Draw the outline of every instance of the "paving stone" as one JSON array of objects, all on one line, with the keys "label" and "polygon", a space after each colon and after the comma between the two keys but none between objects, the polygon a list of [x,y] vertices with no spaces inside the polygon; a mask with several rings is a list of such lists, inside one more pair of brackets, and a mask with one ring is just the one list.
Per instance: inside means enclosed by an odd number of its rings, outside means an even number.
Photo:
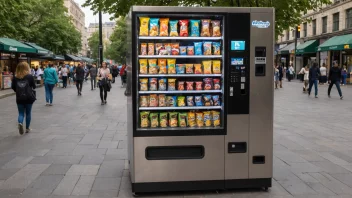
[{"label": "paving stone", "polygon": [[86,134],[82,140],[81,140],[79,144],[99,144],[100,142],[101,137],[102,139],[102,134],[87,134],[87,136]]},{"label": "paving stone", "polygon": [[117,197],[118,193],[118,190],[92,190],[90,194],[89,198],[113,198]]},{"label": "paving stone", "polygon": [[52,156],[34,157],[34,159],[29,163],[32,164],[78,164],[82,158],[84,156],[75,155],[77,156]]},{"label": "paving stone", "polygon": [[352,173],[348,174],[344,173],[340,173],[336,174],[329,174],[333,177],[343,183],[349,186],[350,187],[352,187]]},{"label": "paving stone", "polygon": [[12,176],[13,175],[21,169],[3,169],[5,170],[0,170],[0,180],[6,180]]},{"label": "paving stone", "polygon": [[91,155],[105,155],[105,154],[107,150],[108,149],[99,149],[87,148],[89,149],[81,148],[75,148],[72,153],[72,155],[82,155],[86,156]]},{"label": "paving stone", "polygon": [[123,172],[125,168],[125,161],[123,160],[113,160],[111,161],[104,161],[102,165],[100,167],[99,171],[97,175],[97,177],[110,177],[114,178],[118,177],[122,177]]},{"label": "paving stone", "polygon": [[99,148],[114,149],[116,149],[118,147],[119,141],[101,141],[98,147]]},{"label": "paving stone", "polygon": [[352,195],[352,189],[346,185],[332,177],[327,174],[323,173],[308,173],[316,179],[323,185],[333,192],[338,195],[343,194],[347,194]]},{"label": "paving stone", "polygon": [[81,176],[71,175],[66,175],[61,181],[55,190],[54,189],[53,195],[71,195],[72,192],[74,188],[80,177]]},{"label": "paving stone", "polygon": [[80,164],[85,165],[98,165],[102,164],[103,160],[104,162],[105,155],[86,155],[88,156],[84,156],[80,162]]},{"label": "paving stone", "polygon": [[81,175],[90,176],[94,176],[96,175],[98,171],[100,166],[98,165],[78,165],[74,164],[76,165],[72,165],[70,169],[67,171],[66,175]]},{"label": "paving stone", "polygon": [[81,195],[89,195],[93,184],[95,179],[95,177],[93,176],[81,176],[72,193],[72,195],[76,195],[74,196]]},{"label": "paving stone", "polygon": [[349,173],[351,172],[346,169],[340,166],[329,161],[325,161],[327,162],[312,162],[312,164],[313,164],[321,168],[322,168],[323,171],[329,173]]},{"label": "paving stone", "polygon": [[26,157],[18,156],[14,158],[14,159],[7,163],[3,166],[0,168],[5,169],[20,169],[22,168],[30,162],[33,158],[32,156],[30,157]]},{"label": "paving stone", "polygon": [[92,191],[97,191],[95,190],[101,191],[110,190],[114,190],[118,191],[120,186],[121,180],[121,178],[96,178],[93,186]]},{"label": "paving stone", "polygon": [[64,176],[62,175],[41,175],[43,176],[39,176],[23,193],[24,196],[26,196],[33,195],[31,196],[38,195],[50,195],[60,182]]}]

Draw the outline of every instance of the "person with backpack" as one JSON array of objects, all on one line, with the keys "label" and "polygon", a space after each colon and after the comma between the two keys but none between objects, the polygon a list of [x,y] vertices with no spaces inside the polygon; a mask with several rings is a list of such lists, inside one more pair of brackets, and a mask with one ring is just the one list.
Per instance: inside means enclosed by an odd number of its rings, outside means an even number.
[{"label": "person with backpack", "polygon": [[12,84],[12,88],[16,94],[16,101],[19,114],[18,117],[18,127],[20,135],[23,135],[24,131],[23,125],[24,119],[25,116],[26,118],[26,133],[30,133],[31,114],[32,106],[36,99],[35,92],[36,85],[34,79],[34,77],[30,74],[30,70],[29,66],[27,62],[21,62],[17,65],[16,69],[15,76],[13,79]]},{"label": "person with backpack", "polygon": [[119,74],[118,70],[117,65],[113,65],[115,66],[112,66],[112,83],[115,83],[115,79],[118,75]]},{"label": "person with backpack", "polygon": [[341,69],[339,68],[337,63],[335,62],[332,68],[330,69],[329,74],[329,78],[328,97],[330,98],[331,89],[333,85],[336,85],[336,87],[340,96],[341,101],[343,98],[342,92],[340,87],[340,83],[342,75]]},{"label": "person with backpack", "polygon": [[46,106],[52,106],[53,100],[53,90],[55,86],[58,82],[58,76],[56,70],[53,66],[52,64],[48,64],[50,65],[44,70],[44,74],[43,76],[44,80],[45,92],[46,102]]},{"label": "person with backpack", "polygon": [[91,90],[93,90],[93,86],[95,90],[96,88],[96,84],[97,70],[96,65],[94,62],[92,66],[89,70],[86,77],[87,79],[88,75],[90,75],[91,85]]},{"label": "person with backpack", "polygon": [[311,90],[314,83],[315,91],[315,98],[318,98],[318,81],[320,74],[320,68],[319,70],[318,65],[315,61],[315,63],[313,63],[313,65],[309,70],[309,75],[308,77],[309,83],[308,96],[310,96]]},{"label": "person with backpack", "polygon": [[78,68],[77,66],[75,70],[76,80],[76,85],[78,93],[78,96],[81,96],[82,95],[82,91],[83,83],[85,76],[85,71],[80,63],[79,65],[78,63]]}]

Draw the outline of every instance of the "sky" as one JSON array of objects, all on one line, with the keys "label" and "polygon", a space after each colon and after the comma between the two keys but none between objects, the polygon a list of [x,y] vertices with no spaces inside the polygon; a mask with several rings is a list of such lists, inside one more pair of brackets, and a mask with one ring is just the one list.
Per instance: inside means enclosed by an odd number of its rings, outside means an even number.
[{"label": "sky", "polygon": [[[88,27],[89,25],[89,23],[97,23],[99,22],[99,18],[98,15],[93,15],[93,11],[90,10],[90,7],[82,7],[82,6],[85,2],[85,0],[73,0],[81,6],[81,8],[85,14],[85,26]],[[106,22],[110,21],[110,19],[111,15],[107,14],[103,14],[103,20],[102,18],[103,23]]]}]

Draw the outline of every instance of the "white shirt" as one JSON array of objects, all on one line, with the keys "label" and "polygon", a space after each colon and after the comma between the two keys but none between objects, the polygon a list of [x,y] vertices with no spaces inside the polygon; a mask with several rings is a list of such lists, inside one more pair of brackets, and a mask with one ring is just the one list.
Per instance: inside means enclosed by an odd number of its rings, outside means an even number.
[{"label": "white shirt", "polygon": [[41,76],[39,75],[43,74],[43,72],[39,67],[36,73],[37,79],[37,80],[41,80]]},{"label": "white shirt", "polygon": [[67,76],[68,75],[68,71],[66,67],[63,67],[61,70],[62,77],[63,76]]},{"label": "white shirt", "polygon": [[320,70],[321,76],[326,76],[327,75],[327,71],[326,67],[320,67]]},{"label": "white shirt", "polygon": [[289,73],[292,74],[293,74],[294,70],[292,66],[290,67],[289,68]]}]

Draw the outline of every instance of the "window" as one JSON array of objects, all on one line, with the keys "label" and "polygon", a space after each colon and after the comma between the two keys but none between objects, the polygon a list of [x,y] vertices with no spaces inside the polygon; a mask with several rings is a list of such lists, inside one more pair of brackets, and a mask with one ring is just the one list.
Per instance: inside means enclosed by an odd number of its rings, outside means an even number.
[{"label": "window", "polygon": [[326,16],[322,18],[322,33],[327,33],[327,16]]},{"label": "window", "polygon": [[316,35],[316,19],[312,21],[312,34],[315,35]]},{"label": "window", "polygon": [[307,23],[304,23],[303,26],[303,37],[307,37]]},{"label": "window", "polygon": [[348,9],[346,12],[346,29],[352,28],[352,9]]},{"label": "window", "polygon": [[339,29],[339,13],[335,13],[334,15],[333,13],[333,31],[338,31]]},{"label": "window", "polygon": [[289,30],[286,30],[286,40],[289,40]]}]

